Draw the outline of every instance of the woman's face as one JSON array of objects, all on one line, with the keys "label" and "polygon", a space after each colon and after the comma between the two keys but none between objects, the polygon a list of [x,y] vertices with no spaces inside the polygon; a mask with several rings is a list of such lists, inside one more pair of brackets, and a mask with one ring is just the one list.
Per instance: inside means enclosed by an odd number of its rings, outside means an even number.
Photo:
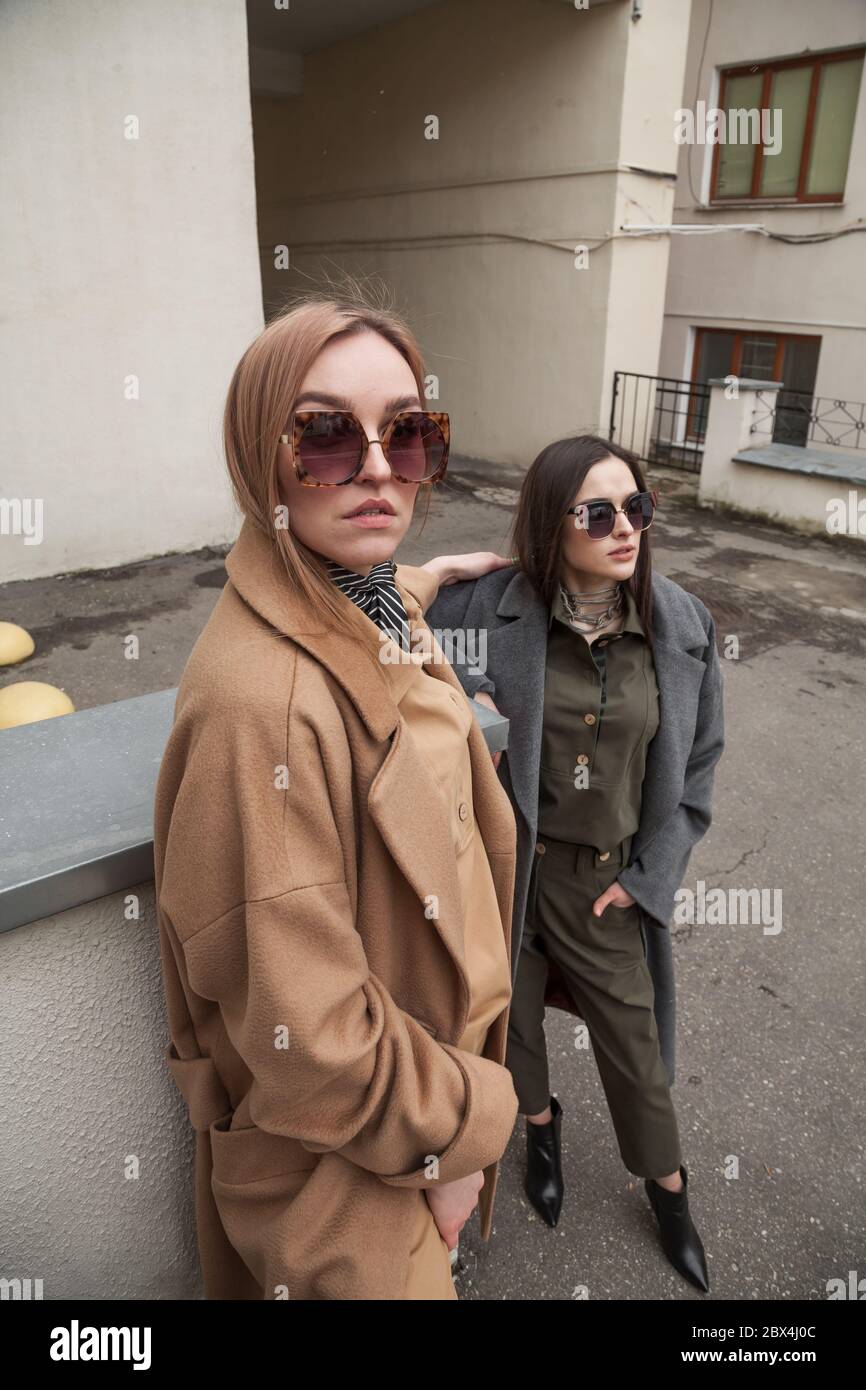
[{"label": "woman's face", "polygon": [[[574,576],[586,576],[590,582],[598,579],[612,583],[626,580],[633,574],[637,561],[642,533],[634,528],[623,512],[618,512],[612,533],[604,539],[591,539],[584,528],[575,526],[576,516],[567,516],[564,521],[561,557]],[[622,460],[609,455],[589,469],[580,488],[573,496],[571,505],[598,499],[609,499],[617,507],[622,507],[627,498],[640,489],[630,469]]]},{"label": "woman's face", "polygon": [[[392,557],[410,524],[419,485],[395,482],[380,444],[369,444],[362,470],[346,485],[318,487],[302,485],[295,473],[290,445],[278,444],[278,475],[281,500],[289,509],[290,532],[316,552],[360,574],[367,574],[372,566]],[[331,340],[317,357],[302,383],[295,409],[349,411],[357,417],[368,439],[380,439],[387,424],[401,410],[424,410],[411,368],[395,347],[375,331],[366,331]],[[385,509],[385,515],[358,517],[358,509],[373,502]]]}]

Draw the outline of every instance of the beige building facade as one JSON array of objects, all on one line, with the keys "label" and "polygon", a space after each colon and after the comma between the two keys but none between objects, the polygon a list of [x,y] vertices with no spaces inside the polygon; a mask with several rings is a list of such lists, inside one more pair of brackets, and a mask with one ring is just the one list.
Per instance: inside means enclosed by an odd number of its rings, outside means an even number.
[{"label": "beige building facade", "polygon": [[[653,0],[638,20],[628,0],[577,7],[568,0],[460,0],[407,4],[403,16],[376,26],[377,3],[359,0],[354,8],[372,21],[363,32],[334,42],[332,7],[319,7],[319,30],[301,36],[272,11],[250,4],[253,102],[260,241],[266,313],[273,312],[295,288],[345,271],[385,279],[420,336],[433,377],[432,398],[451,413],[456,452],[527,467],[542,446],[563,434],[607,425],[613,370],[626,360],[635,371],[655,371],[660,346],[669,239],[628,240],[617,231],[627,219],[671,221],[675,166],[671,129],[685,70],[690,0]],[[306,52],[290,49],[305,37]]]},{"label": "beige building facade", "polygon": [[[167,0],[83,0],[74,6],[10,0],[2,9],[2,125],[10,158],[2,261],[12,312],[1,327],[0,360],[12,403],[0,420],[4,467],[0,536],[3,578],[12,579],[104,566],[231,539],[238,527],[220,459],[220,411],[233,365],[264,321],[290,295],[349,273],[384,281],[416,330],[429,362],[429,398],[452,415],[455,453],[526,466],[545,443],[566,433],[605,425],[614,368],[655,371],[660,345],[669,238],[626,239],[617,230],[629,218],[670,222],[675,194],[670,114],[681,98],[690,0],[587,0],[291,0],[214,0],[205,25]],[[40,535],[27,519],[41,505]]]},{"label": "beige building facade", "polygon": [[[769,108],[768,134],[778,125],[782,151],[773,156],[742,145],[725,153],[717,146],[695,143],[679,145],[674,221],[681,229],[672,234],[659,373],[678,379],[707,381],[729,375],[777,381],[806,396],[789,400],[776,437],[817,447],[863,448],[866,435],[856,428],[866,393],[866,86],[861,79],[866,38],[866,7],[858,0],[836,0],[817,6],[798,0],[726,0],[725,5],[693,0],[682,108],[711,111],[734,101],[736,109]],[[678,439],[697,442],[693,419],[678,418]],[[818,397],[815,427],[802,417],[809,397]]]},{"label": "beige building facade", "polygon": [[[526,467],[546,443],[570,433],[609,429],[615,372],[705,381],[731,373],[766,378],[853,403],[866,397],[866,284],[862,220],[866,179],[866,100],[858,69],[866,39],[866,9],[859,0],[832,0],[821,7],[783,0],[585,0],[213,0],[205,26],[167,0],[82,0],[74,6],[9,0],[0,10],[0,111],[7,162],[1,265],[9,311],[0,325],[0,361],[10,403],[0,417],[0,570],[10,580],[120,563],[233,539],[238,525],[220,454],[220,415],[231,371],[246,345],[289,297],[350,275],[384,284],[417,333],[429,364],[428,400],[451,414],[454,455]],[[715,106],[733,92],[784,106],[784,152],[756,170],[754,149],[719,149],[676,142],[677,112]],[[672,430],[699,458],[702,439],[688,395]]]}]

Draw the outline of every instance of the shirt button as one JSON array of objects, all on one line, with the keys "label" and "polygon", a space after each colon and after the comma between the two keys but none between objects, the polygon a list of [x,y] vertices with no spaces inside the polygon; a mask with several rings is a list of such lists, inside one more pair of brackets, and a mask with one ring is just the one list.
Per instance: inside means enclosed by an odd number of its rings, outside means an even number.
[{"label": "shirt button", "polygon": [[605,861],[610,858],[610,851],[600,852],[598,857],[600,861]]},{"label": "shirt button", "polygon": [[591,713],[587,713],[583,716],[585,724],[591,725],[595,724],[596,720],[596,716]]},{"label": "shirt button", "polygon": [[587,764],[589,760],[587,755],[581,754],[576,755],[576,763],[582,765]]},{"label": "shirt button", "polygon": [[461,821],[465,821],[469,814],[469,808],[467,802],[461,802],[458,809],[458,815]]}]

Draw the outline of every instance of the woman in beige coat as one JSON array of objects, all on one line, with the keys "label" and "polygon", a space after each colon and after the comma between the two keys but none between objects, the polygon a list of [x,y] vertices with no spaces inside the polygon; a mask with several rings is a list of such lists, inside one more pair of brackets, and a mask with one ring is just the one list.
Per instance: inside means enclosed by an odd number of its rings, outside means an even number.
[{"label": "woman in beige coat", "polygon": [[229,473],[245,520],[226,562],[229,580],[184,669],[155,797],[155,862],[159,929],[171,1041],[166,1057],[196,1130],[196,1222],[207,1298],[454,1299],[449,1253],[476,1204],[489,1239],[498,1164],[515,1122],[518,1101],[504,1059],[511,980],[510,931],[516,840],[514,815],[462,689],[421,616],[440,583],[476,575],[495,562],[487,555],[432,561],[428,570],[393,564],[392,556],[410,524],[417,494],[444,475],[449,418],[424,407],[424,369],[416,343],[399,317],[363,306],[312,298],[273,321],[243,355],[229,388],[224,434]]}]

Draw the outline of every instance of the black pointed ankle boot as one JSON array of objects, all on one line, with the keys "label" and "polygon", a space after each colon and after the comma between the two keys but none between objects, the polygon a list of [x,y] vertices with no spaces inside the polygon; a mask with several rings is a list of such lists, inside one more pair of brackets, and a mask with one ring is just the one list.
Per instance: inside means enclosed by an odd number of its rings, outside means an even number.
[{"label": "black pointed ankle boot", "polygon": [[527,1163],[524,1184],[526,1194],[536,1211],[549,1226],[555,1227],[561,1211],[564,1189],[561,1166],[561,1153],[560,1140],[562,1109],[555,1097],[550,1097],[552,1120],[542,1124],[536,1124],[526,1121],[527,1150]]},{"label": "black pointed ankle boot", "polygon": [[646,1190],[660,1229],[662,1247],[669,1261],[686,1280],[703,1292],[709,1292],[709,1279],[703,1245],[689,1213],[687,1187],[689,1178],[684,1164],[679,1169],[684,1187],[678,1192],[668,1191],[651,1178],[645,1179]]}]

